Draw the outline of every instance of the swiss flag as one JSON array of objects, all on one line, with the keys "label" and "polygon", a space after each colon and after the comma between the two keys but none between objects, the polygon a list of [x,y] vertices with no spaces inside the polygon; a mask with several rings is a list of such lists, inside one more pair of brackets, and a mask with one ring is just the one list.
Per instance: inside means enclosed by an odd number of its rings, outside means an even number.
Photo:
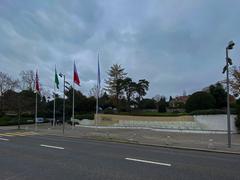
[{"label": "swiss flag", "polygon": [[75,62],[74,63],[74,78],[73,76],[74,83],[77,83],[75,84],[80,85],[80,81],[76,67]]}]

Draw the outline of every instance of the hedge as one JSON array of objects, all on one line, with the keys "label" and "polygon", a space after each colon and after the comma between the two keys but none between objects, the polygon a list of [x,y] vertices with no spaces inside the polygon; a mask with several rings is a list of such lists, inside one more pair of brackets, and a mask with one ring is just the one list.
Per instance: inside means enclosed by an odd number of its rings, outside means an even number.
[{"label": "hedge", "polygon": [[94,118],[94,114],[83,114],[79,115],[75,115],[75,118],[80,120],[85,119],[93,120]]},{"label": "hedge", "polygon": [[[1,117],[0,118],[0,126],[16,125],[18,125],[18,117],[16,116],[3,116]],[[21,117],[20,122],[20,124],[30,124],[34,123],[34,120],[32,118],[26,117],[22,118],[24,117]],[[28,121],[28,120],[32,120],[33,121]]]}]

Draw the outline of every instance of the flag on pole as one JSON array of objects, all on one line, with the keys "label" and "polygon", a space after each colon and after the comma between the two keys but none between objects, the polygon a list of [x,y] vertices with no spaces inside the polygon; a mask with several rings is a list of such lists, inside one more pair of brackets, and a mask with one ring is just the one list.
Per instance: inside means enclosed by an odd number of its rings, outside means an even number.
[{"label": "flag on pole", "polygon": [[79,86],[80,85],[80,81],[76,67],[75,62],[74,63],[74,79],[73,77],[74,83],[75,83]]},{"label": "flag on pole", "polygon": [[55,66],[55,83],[58,90],[59,88],[59,81],[57,71]]},{"label": "flag on pole", "polygon": [[36,71],[35,85],[35,88],[36,92],[40,93],[38,92],[40,92],[40,88],[39,81],[38,72]]}]

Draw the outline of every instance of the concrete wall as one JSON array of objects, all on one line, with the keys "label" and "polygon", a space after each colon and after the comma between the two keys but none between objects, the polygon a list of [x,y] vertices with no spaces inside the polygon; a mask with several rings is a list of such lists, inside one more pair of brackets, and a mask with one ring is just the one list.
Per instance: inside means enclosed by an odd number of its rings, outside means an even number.
[{"label": "concrete wall", "polygon": [[136,121],[172,121],[194,121],[194,120],[193,116],[170,116],[166,117],[162,116],[133,116],[119,115],[103,114],[99,114],[98,116],[98,120],[103,121]]},{"label": "concrete wall", "polygon": [[[98,122],[103,125],[113,125],[138,126],[151,127],[162,128],[169,127],[167,128],[190,129],[194,129],[199,130],[197,129],[208,131],[227,131],[227,115],[208,115],[186,116],[175,116],[177,117],[171,116],[166,117],[160,116],[159,117],[153,116],[131,116],[119,115],[103,114],[99,114],[98,117]],[[237,133],[237,130],[235,126],[235,115],[231,115],[231,129],[233,133]]]},{"label": "concrete wall", "polygon": [[[199,116],[194,116],[194,120],[200,124],[205,128],[203,129],[210,130],[220,130],[227,131],[227,115],[197,115]],[[231,129],[233,133],[237,132],[237,130],[235,124],[235,115],[231,115]]]}]

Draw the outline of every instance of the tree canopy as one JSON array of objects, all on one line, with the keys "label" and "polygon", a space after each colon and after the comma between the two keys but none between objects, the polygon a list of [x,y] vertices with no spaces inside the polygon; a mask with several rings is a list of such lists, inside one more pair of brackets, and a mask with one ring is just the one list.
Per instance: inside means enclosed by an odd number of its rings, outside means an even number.
[{"label": "tree canopy", "polygon": [[218,84],[212,85],[210,86],[209,89],[210,94],[215,98],[216,102],[216,108],[221,108],[226,107],[227,103],[227,93],[223,87],[221,83],[216,83]]},{"label": "tree canopy", "polygon": [[215,108],[216,101],[214,97],[209,93],[201,91],[200,91],[191,95],[188,99],[185,106],[187,112],[191,112],[197,110],[203,110],[208,109]]}]

